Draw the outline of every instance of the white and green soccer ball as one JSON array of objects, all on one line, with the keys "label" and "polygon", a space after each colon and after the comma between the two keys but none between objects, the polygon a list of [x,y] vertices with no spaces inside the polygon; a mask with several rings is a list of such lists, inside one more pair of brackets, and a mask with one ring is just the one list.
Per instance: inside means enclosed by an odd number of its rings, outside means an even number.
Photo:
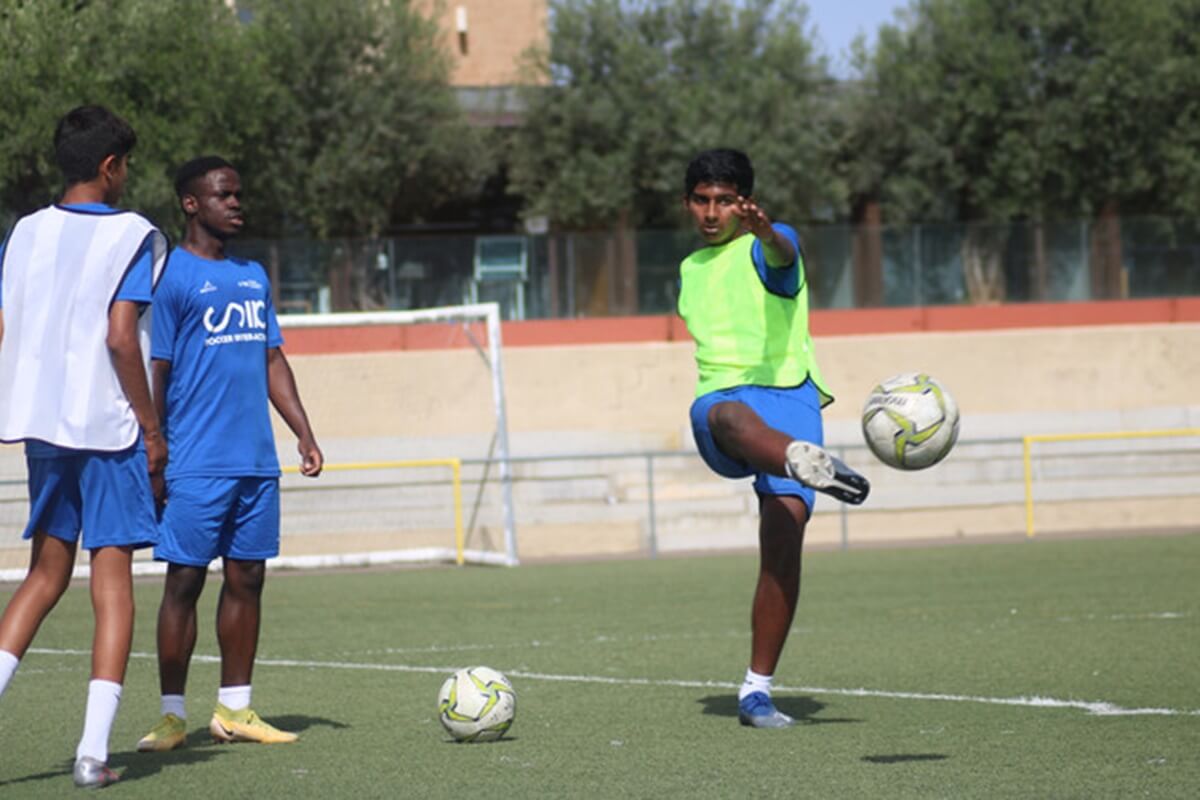
[{"label": "white and green soccer ball", "polygon": [[438,694],[438,714],[441,724],[452,737],[461,742],[484,742],[499,739],[511,726],[515,715],[516,697],[511,683],[502,673],[484,666],[475,666],[458,670],[444,681]]},{"label": "white and green soccer ball", "polygon": [[959,426],[959,411],[954,398],[939,381],[924,373],[905,373],[888,378],[874,388],[865,403],[862,415],[862,429],[866,443],[875,456],[889,466],[904,470],[917,470],[929,467],[941,461],[952,449],[957,439]]}]

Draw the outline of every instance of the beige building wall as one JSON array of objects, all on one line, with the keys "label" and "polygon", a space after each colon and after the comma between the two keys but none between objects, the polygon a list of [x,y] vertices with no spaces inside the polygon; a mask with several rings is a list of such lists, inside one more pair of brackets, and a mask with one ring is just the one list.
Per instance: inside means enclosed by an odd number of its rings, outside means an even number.
[{"label": "beige building wall", "polygon": [[523,53],[532,46],[545,46],[548,29],[548,0],[418,0],[418,7],[433,15],[441,28],[445,49],[453,58],[452,84],[461,87],[493,87],[521,84],[520,63]]}]

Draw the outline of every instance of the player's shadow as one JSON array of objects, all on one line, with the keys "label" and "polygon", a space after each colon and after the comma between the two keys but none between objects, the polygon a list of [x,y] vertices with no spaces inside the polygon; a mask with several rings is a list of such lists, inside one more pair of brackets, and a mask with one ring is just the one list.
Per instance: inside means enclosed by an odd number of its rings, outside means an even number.
[{"label": "player's shadow", "polygon": [[[204,762],[220,756],[228,747],[213,743],[207,726],[200,726],[188,732],[188,746],[162,753],[144,753],[129,751],[111,753],[107,765],[120,775],[120,782],[134,781],[152,776],[167,768]],[[336,729],[345,729],[352,726],[335,720],[304,715],[276,716],[270,722],[283,730],[300,733],[315,727],[330,727]],[[58,769],[29,775],[0,782],[0,790],[21,785],[37,786],[42,781],[59,780],[65,777],[69,780],[73,769],[73,760],[68,760]]]},{"label": "player's shadow", "polygon": [[470,742],[460,741],[449,736],[443,737],[443,743],[458,746],[487,746],[491,747],[515,743],[520,740],[520,736],[512,736],[507,733],[500,738],[483,742]]},{"label": "player's shadow", "polygon": [[[151,776],[170,766],[200,763],[216,757],[219,751],[212,749],[183,748],[165,753],[141,753],[134,751],[110,753],[107,765],[120,776],[120,782],[132,781]],[[40,782],[48,780],[71,780],[73,769],[73,759],[61,762],[60,768],[0,782],[0,790],[25,784],[35,786]],[[199,733],[193,734],[198,737]]]},{"label": "player's shadow", "polygon": [[[783,696],[771,698],[777,709],[804,724],[855,723],[863,720],[849,718],[816,717],[827,706],[811,697]],[[703,706],[703,714],[730,717],[736,717],[738,713],[738,703],[736,695],[709,695],[698,700]]]},{"label": "player's shadow", "polygon": [[120,775],[120,783],[135,781],[156,775],[166,768],[196,764],[206,762],[220,756],[221,751],[215,748],[194,746],[190,743],[207,741],[207,728],[202,731],[193,731],[189,736],[189,746],[161,753],[145,753],[134,751],[127,751],[109,754],[108,766]]},{"label": "player's shadow", "polygon": [[39,782],[49,780],[58,780],[65,775],[69,781],[72,772],[73,762],[67,761],[61,769],[33,774],[8,780],[0,781],[0,791],[9,787],[16,787],[25,784],[29,784],[36,786]]},{"label": "player's shadow", "polygon": [[286,715],[278,716],[272,715],[268,721],[272,725],[282,730],[297,733],[301,733],[315,727],[326,727],[338,730],[349,729],[352,725],[340,721],[319,717],[315,717],[304,715]]},{"label": "player's shadow", "polygon": [[[219,744],[213,741],[207,726],[200,726],[188,732],[188,746],[163,753],[140,753],[133,751],[110,755],[109,766],[121,774],[121,781],[137,780],[154,775],[165,768],[198,763],[220,756],[230,747],[246,746]],[[350,728],[348,724],[323,718],[303,715],[271,717],[271,723],[282,730],[301,733],[314,727],[324,726],[339,729]]]},{"label": "player's shadow", "polygon": [[865,762],[876,764],[892,764],[916,762],[928,762],[945,760],[949,758],[947,754],[933,753],[919,753],[915,754],[904,754],[872,755],[863,756],[861,760]]}]

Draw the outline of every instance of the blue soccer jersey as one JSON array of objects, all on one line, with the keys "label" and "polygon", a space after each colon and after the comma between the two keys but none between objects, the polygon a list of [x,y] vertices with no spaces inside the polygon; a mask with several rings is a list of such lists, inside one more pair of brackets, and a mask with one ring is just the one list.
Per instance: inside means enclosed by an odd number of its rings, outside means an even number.
[{"label": "blue soccer jersey", "polygon": [[153,300],[152,358],[172,363],[166,394],[166,432],[170,455],[166,474],[168,478],[207,476],[279,476],[279,467],[270,420],[267,367],[268,350],[283,344],[272,302],[269,281],[260,263],[232,258],[212,261],[178,248],[172,251]]}]

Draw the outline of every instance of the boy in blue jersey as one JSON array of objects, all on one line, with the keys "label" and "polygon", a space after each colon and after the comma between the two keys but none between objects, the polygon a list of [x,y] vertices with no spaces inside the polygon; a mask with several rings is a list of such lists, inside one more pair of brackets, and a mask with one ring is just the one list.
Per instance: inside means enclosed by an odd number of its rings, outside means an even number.
[{"label": "boy in blue jersey", "polygon": [[107,766],[109,735],[120,701],[134,623],[131,569],[132,551],[156,542],[154,494],[161,489],[167,450],[150,394],[142,337],[149,331],[145,311],[166,255],[166,238],[144,218],[115,208],[126,183],[129,154],[137,139],[129,125],[102,106],[84,106],[70,111],[59,122],[54,135],[55,155],[67,183],[60,202],[19,220],[0,249],[0,441],[25,441],[31,511],[24,537],[33,543],[29,572],[0,617],[0,695],[4,692],[40,625],[69,585],[80,537],[90,556],[92,599],[96,624],[84,728],[72,774],[78,787],[100,787],[119,779]]},{"label": "boy in blue jersey", "polygon": [[189,662],[196,640],[196,606],[212,559],[223,558],[224,576],[217,612],[217,632],[221,658],[221,680],[209,731],[216,741],[291,742],[297,737],[265,723],[251,708],[251,679],[258,639],[265,561],[279,553],[279,470],[268,405],[273,405],[297,438],[303,475],[316,477],[324,463],[286,360],[266,272],[258,263],[226,256],[226,243],[243,227],[240,175],[221,157],[209,156],[188,161],[177,172],[175,186],[187,223],[182,245],[171,253],[168,272],[155,296],[152,363],[155,398],[173,456],[166,472],[166,496],[154,558],[168,562],[157,634],[162,718],[138,744],[139,751],[165,751],[184,745],[186,733],[184,695]]},{"label": "boy in blue jersey", "polygon": [[864,501],[869,491],[867,480],[824,451],[821,408],[834,399],[826,390],[816,362],[808,326],[807,285],[798,234],[790,226],[774,223],[752,198],[754,173],[748,156],[735,150],[721,149],[702,152],[686,168],[684,205],[706,245],[682,262],[679,310],[695,342],[699,381],[690,416],[698,450],[709,467],[726,478],[753,477],[760,508],[760,568],[752,609],[751,661],[738,695],[740,723],[757,728],[789,728],[795,721],[777,709],[770,698],[773,676],[798,604],[803,536],[819,490],[852,505]]}]

